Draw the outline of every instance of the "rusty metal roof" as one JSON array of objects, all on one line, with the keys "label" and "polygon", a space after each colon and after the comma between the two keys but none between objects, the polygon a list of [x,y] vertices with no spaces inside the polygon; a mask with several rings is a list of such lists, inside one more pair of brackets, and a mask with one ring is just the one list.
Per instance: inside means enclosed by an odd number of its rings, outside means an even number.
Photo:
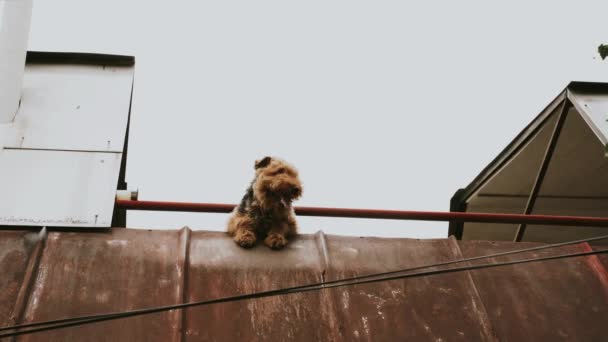
[{"label": "rusty metal roof", "polygon": [[[606,339],[604,324],[608,309],[608,261],[606,257],[589,256],[353,286],[283,296],[190,308],[22,336],[17,341],[74,341],[81,340],[158,341],[378,341],[413,340],[419,341],[572,340],[598,341]],[[216,298],[392,270],[521,248],[531,243],[458,241],[452,238],[435,240],[364,238],[325,235],[321,233],[300,236],[281,251],[273,251],[261,245],[249,250],[240,249],[224,233],[184,230],[177,231],[113,229],[103,231],[38,233],[32,231],[0,230],[0,326],[100,313],[120,311]],[[583,244],[492,259],[491,262],[589,250],[590,245]]]}]

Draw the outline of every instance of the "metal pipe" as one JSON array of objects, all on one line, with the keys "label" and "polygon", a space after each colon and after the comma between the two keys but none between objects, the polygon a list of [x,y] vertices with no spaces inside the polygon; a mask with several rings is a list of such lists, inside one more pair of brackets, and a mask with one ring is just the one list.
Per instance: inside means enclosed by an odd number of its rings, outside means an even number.
[{"label": "metal pipe", "polygon": [[[563,102],[551,136],[546,148],[544,155],[532,188],[524,211],[524,215],[527,215],[531,213],[533,209],[539,192],[544,180],[545,175],[547,171],[554,152],[560,135],[567,116],[567,113],[571,105],[570,101],[566,97]],[[513,242],[520,242],[523,238],[526,228],[526,223],[520,223],[518,227]]]},{"label": "metal pipe", "polygon": [[[608,227],[608,218],[597,217],[535,215],[511,214],[481,213],[446,212],[381,210],[338,208],[304,207],[294,207],[296,214],[302,216],[334,217],[353,218],[382,219],[463,222],[475,222],[494,223],[515,224],[520,223],[550,225]],[[198,203],[176,202],[144,201],[116,200],[116,206],[123,209],[134,210],[157,211],[196,212],[219,213],[229,213],[237,206],[232,204]]]},{"label": "metal pipe", "polygon": [[27,51],[27,47],[33,3],[33,0],[0,0],[0,124],[11,122],[14,118],[19,107]]}]

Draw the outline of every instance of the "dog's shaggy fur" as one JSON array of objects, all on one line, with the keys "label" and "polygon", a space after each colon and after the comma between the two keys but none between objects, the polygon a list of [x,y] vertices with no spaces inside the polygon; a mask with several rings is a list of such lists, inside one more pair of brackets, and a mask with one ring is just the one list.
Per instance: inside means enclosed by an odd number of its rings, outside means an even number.
[{"label": "dog's shaggy fur", "polygon": [[282,160],[270,157],[265,157],[255,162],[255,177],[238,206],[234,210],[229,219],[227,231],[233,237],[235,242],[242,247],[248,248],[254,246],[258,238],[263,239],[267,246],[274,249],[280,249],[288,243],[288,238],[297,233],[297,225],[291,203],[302,195],[302,186],[295,168]]}]

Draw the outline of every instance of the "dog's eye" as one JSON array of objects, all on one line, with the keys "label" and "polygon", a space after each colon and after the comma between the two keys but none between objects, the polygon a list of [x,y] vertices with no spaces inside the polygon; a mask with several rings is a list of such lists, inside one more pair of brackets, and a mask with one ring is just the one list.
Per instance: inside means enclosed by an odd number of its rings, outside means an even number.
[{"label": "dog's eye", "polygon": [[280,174],[285,172],[285,169],[284,168],[280,168],[274,172],[275,175]]}]

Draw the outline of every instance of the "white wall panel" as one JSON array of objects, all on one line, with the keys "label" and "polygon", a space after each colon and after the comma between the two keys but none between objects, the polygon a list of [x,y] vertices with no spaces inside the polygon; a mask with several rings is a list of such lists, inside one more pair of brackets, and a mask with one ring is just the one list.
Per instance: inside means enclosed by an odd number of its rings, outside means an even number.
[{"label": "white wall panel", "polygon": [[[110,227],[128,122],[134,70],[133,66],[104,65],[103,58],[86,56],[81,54],[37,53],[38,61],[26,65],[20,107],[13,121],[5,124],[0,124],[0,225],[100,227]],[[86,58],[98,58],[88,65]],[[108,62],[114,60],[109,55]],[[78,60],[72,64],[71,59]]]},{"label": "white wall panel", "polygon": [[21,105],[13,122],[5,126],[0,132],[4,137],[3,146],[43,149],[110,151],[122,152],[127,124],[133,76],[133,68],[129,67],[73,65],[41,65],[27,65],[22,93]]},{"label": "white wall panel", "polygon": [[114,200],[122,153],[46,151],[3,149],[0,153],[0,224],[7,225],[109,227],[111,223]]}]

